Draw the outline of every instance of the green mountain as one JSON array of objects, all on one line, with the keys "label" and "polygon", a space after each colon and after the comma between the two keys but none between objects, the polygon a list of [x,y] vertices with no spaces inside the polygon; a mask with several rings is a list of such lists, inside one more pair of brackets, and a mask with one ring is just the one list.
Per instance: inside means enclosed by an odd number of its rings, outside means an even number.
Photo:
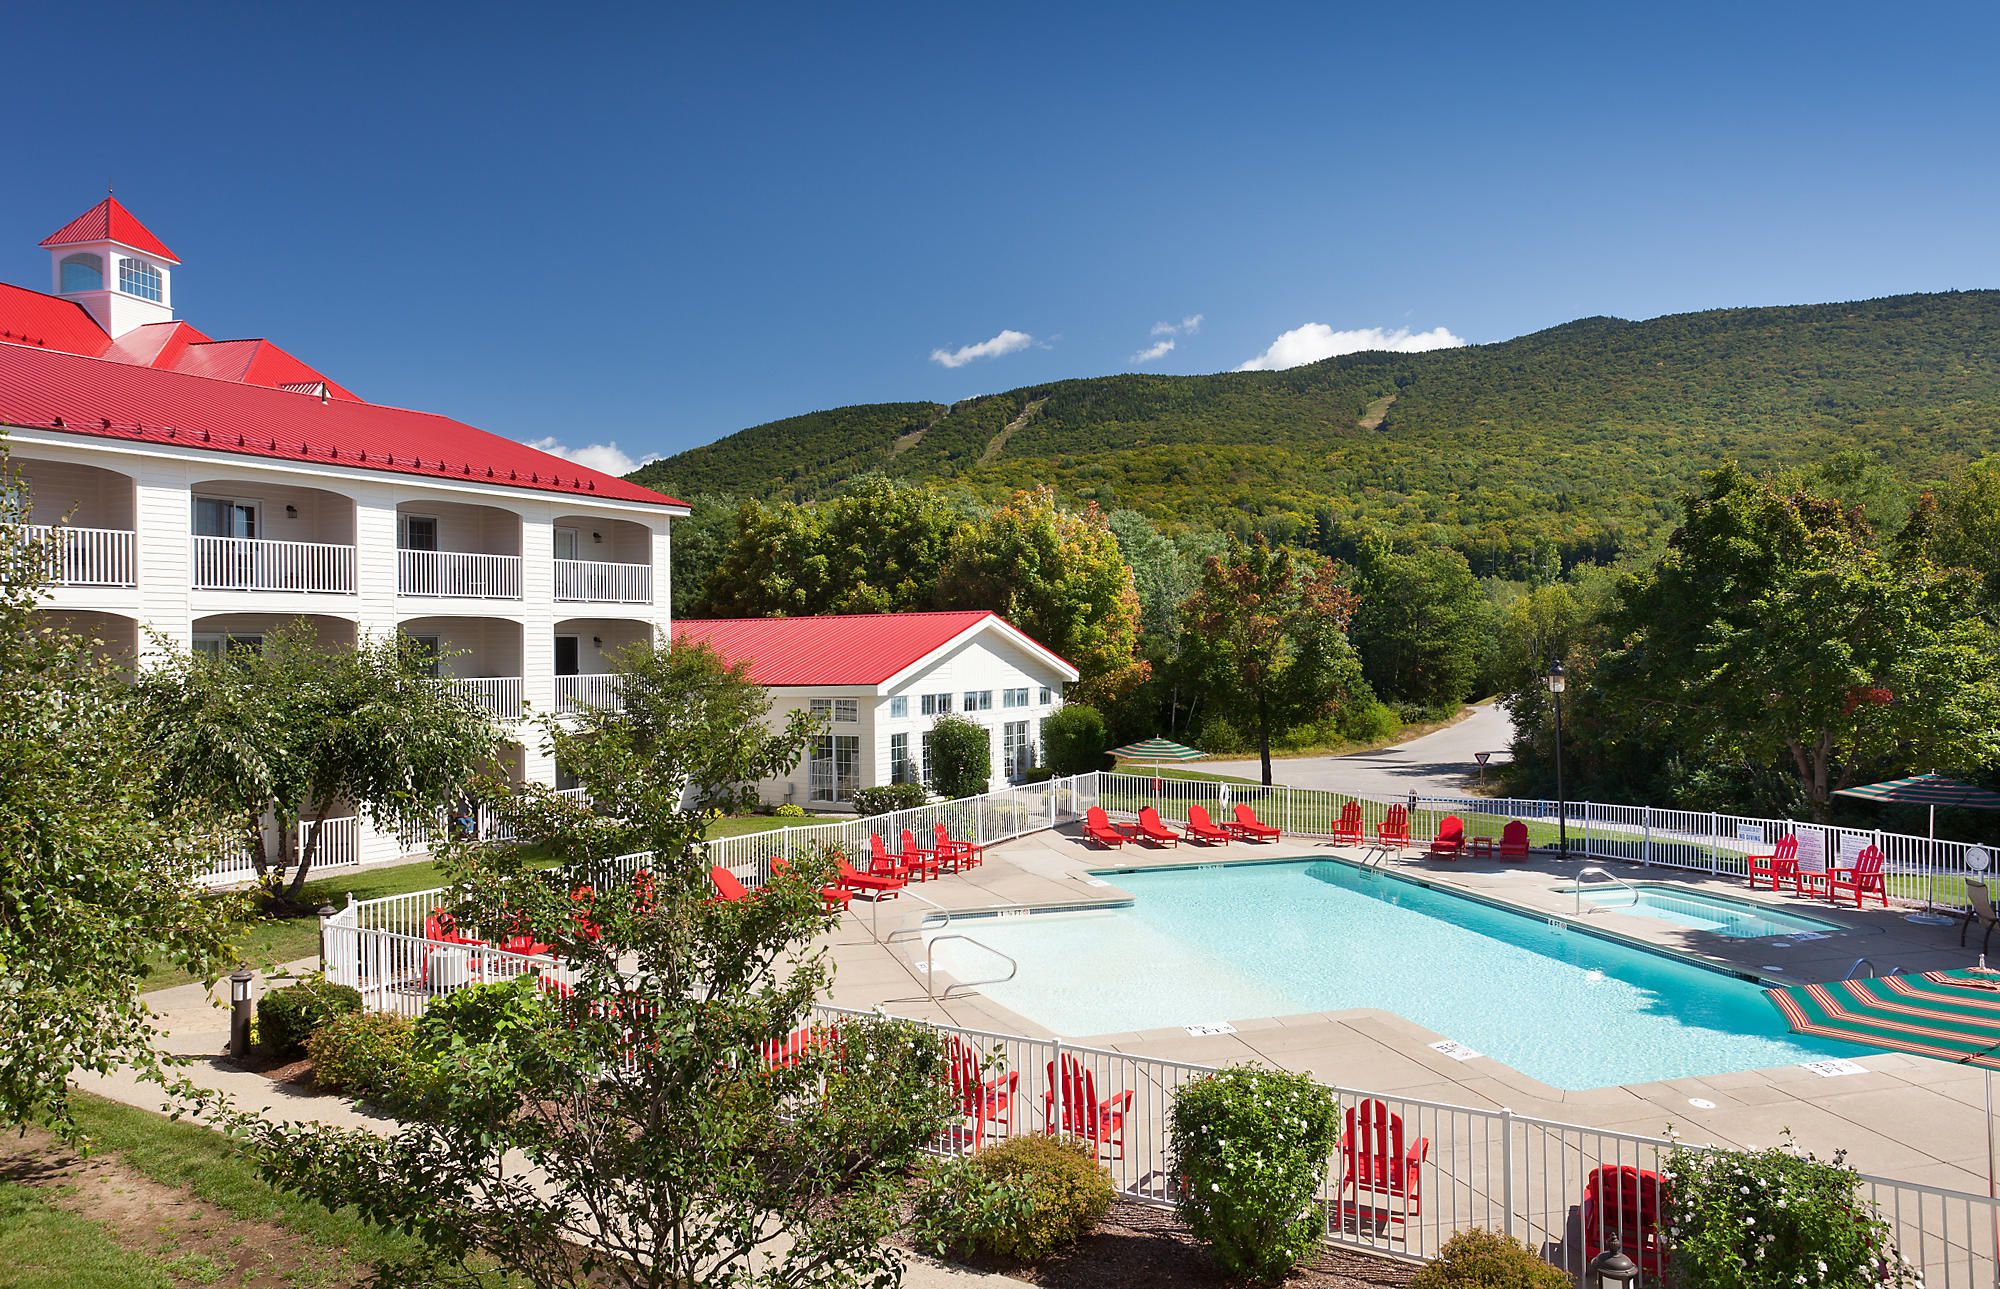
[{"label": "green mountain", "polygon": [[865,472],[945,482],[988,495],[1049,481],[1068,499],[1142,510],[1166,526],[1193,523],[1266,531],[1335,548],[1368,528],[1459,547],[1482,573],[1512,574],[1552,558],[1605,562],[1656,545],[1670,528],[1676,495],[1697,473],[1731,457],[1754,470],[1809,463],[1846,448],[1863,451],[1914,487],[2000,448],[2000,290],[1902,296],[1839,304],[1715,310],[1635,322],[1596,316],[1501,343],[1418,354],[1356,353],[1289,370],[1174,377],[1135,374],[1054,382],[945,405],[895,402],[834,409],[760,425],[643,467],[630,478],[667,491],[810,500]]}]

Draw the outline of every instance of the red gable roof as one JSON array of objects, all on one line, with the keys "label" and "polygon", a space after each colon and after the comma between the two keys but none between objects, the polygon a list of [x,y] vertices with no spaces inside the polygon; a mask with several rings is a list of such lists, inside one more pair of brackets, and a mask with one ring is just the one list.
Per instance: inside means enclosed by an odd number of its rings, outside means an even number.
[{"label": "red gable roof", "polygon": [[78,302],[0,282],[0,343],[11,343],[93,356],[104,354],[110,344],[110,338],[84,307]]},{"label": "red gable roof", "polygon": [[659,505],[684,506],[670,497],[439,415],[305,394],[0,342],[0,424],[270,458],[309,462]]},{"label": "red gable roof", "polygon": [[174,370],[189,345],[209,342],[210,338],[185,322],[177,321],[144,324],[133,329],[110,344],[100,356],[111,360]]},{"label": "red gable roof", "polygon": [[107,197],[38,244],[45,248],[109,240],[114,241],[176,264],[181,263],[172,252],[113,196]]},{"label": "red gable roof", "polygon": [[1074,668],[991,611],[928,612],[733,619],[676,619],[672,625],[675,643],[703,643],[731,662],[748,661],[752,680],[764,686],[829,686],[880,685],[975,627],[990,621],[1006,630],[1074,676]]},{"label": "red gable roof", "polygon": [[261,339],[219,341],[205,340],[190,344],[172,361],[151,364],[188,374],[276,388],[324,384],[330,397],[359,402],[355,395],[271,342]]}]

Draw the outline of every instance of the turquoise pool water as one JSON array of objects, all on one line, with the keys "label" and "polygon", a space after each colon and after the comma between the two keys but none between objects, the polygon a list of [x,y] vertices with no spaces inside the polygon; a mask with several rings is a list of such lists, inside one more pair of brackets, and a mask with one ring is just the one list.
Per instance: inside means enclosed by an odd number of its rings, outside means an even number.
[{"label": "turquoise pool water", "polygon": [[1582,902],[1610,911],[1662,921],[1731,938],[1758,938],[1829,934],[1843,929],[1836,924],[1775,909],[1751,902],[1641,883],[1630,889],[1616,886],[1584,888]]},{"label": "turquoise pool water", "polygon": [[[1116,874],[1113,880],[1136,897],[1128,910],[964,921],[953,926],[1018,959],[1018,976],[982,992],[1062,1036],[1074,1037],[1326,1010],[1374,1008],[1393,1012],[1554,1086],[1573,1089],[1738,1071],[1864,1053],[1851,1045],[1791,1037],[1777,1012],[1751,982],[1384,875],[1368,877],[1349,864],[1307,861]],[[950,940],[934,948],[940,968],[967,979],[992,973],[992,959],[972,946]]]}]

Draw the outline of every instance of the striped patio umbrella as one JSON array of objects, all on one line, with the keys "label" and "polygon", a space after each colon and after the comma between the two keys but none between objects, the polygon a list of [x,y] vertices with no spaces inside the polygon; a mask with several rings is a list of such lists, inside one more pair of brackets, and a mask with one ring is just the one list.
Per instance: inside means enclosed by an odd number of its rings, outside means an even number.
[{"label": "striped patio umbrella", "polygon": [[[1876,1049],[1907,1053],[1983,1069],[1985,1077],[1989,1195],[1996,1194],[1993,1072],[2000,1067],[2000,972],[1985,967],[1983,955],[1979,967],[1771,988],[1765,991],[1795,1032],[1849,1041]],[[1996,1253],[2000,1253],[2000,1213],[1995,1216]]]},{"label": "striped patio umbrella", "polygon": [[1930,834],[1935,837],[1935,814],[1938,806],[2000,811],[2000,794],[1934,772],[1890,781],[1838,790],[1833,794],[1872,801],[1909,804],[1923,804],[1930,807]]},{"label": "striped patio umbrella", "polygon": [[1114,748],[1111,755],[1119,759],[1154,762],[1184,762],[1202,758],[1207,754],[1168,739],[1156,737]]}]

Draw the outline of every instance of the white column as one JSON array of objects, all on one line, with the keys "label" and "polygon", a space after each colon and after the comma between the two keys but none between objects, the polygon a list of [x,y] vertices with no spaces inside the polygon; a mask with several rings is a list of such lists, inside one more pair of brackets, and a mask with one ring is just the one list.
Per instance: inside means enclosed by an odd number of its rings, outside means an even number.
[{"label": "white column", "polygon": [[186,468],[180,461],[140,460],[133,466],[139,600],[139,653],[142,661],[160,657],[163,646],[186,651],[192,643],[191,574],[192,505]]}]

